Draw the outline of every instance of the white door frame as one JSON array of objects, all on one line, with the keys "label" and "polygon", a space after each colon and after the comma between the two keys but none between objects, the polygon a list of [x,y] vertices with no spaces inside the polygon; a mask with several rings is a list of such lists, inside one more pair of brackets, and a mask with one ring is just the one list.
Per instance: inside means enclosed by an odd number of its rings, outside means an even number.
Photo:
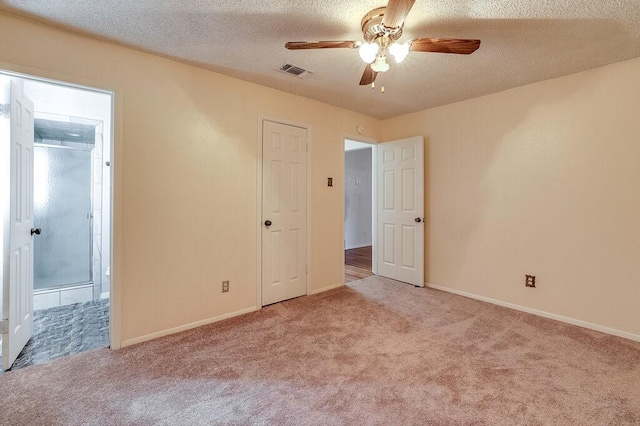
[{"label": "white door frame", "polygon": [[[344,142],[346,139],[371,145],[372,153],[372,238],[372,274],[377,275],[377,226],[377,211],[376,207],[377,197],[377,180],[376,176],[377,154],[377,148],[378,140],[360,135],[356,135],[345,133],[343,135],[343,153],[341,161],[342,165],[343,176],[341,188],[342,195],[341,199],[342,207],[342,220],[341,224],[342,230],[342,241],[345,241],[345,179],[345,157]],[[343,284],[344,286],[345,266],[345,257],[343,248],[342,275]]]},{"label": "white door frame", "polygon": [[263,122],[268,121],[305,129],[307,130],[307,164],[306,179],[307,183],[306,188],[307,195],[306,199],[307,214],[306,221],[307,233],[306,262],[307,268],[306,295],[311,294],[312,285],[311,250],[313,235],[311,229],[312,218],[311,199],[312,139],[312,130],[311,125],[265,114],[258,113],[258,134],[256,150],[256,215],[256,239],[257,237],[256,260],[257,269],[256,276],[256,309],[262,308],[262,235],[263,174]]},{"label": "white door frame", "polygon": [[120,251],[121,242],[120,233],[121,215],[121,199],[122,189],[120,164],[121,160],[122,120],[122,89],[109,83],[79,78],[75,76],[49,72],[38,69],[0,61],[0,73],[6,76],[58,85],[59,86],[92,91],[111,95],[111,162],[110,166],[111,192],[111,227],[111,246],[109,323],[109,333],[110,349],[115,350],[120,349],[122,341],[121,318],[121,290],[120,283],[121,273],[120,269],[121,261]]}]

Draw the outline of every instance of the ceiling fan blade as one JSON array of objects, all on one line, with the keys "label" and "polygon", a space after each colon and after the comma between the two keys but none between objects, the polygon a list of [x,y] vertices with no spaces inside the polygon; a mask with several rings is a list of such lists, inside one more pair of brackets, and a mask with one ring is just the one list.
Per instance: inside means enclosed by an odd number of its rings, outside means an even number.
[{"label": "ceiling fan blade", "polygon": [[366,65],[366,66],[359,84],[362,85],[368,85],[374,82],[378,73],[372,69],[370,65]]},{"label": "ceiling fan blade", "polygon": [[310,49],[335,48],[355,48],[359,47],[361,43],[356,41],[319,41],[317,42],[287,42],[284,47],[291,50]]},{"label": "ceiling fan blade", "polygon": [[465,54],[471,54],[479,48],[481,42],[480,40],[466,39],[432,38],[422,38],[413,40],[410,47],[411,51],[444,53]]},{"label": "ceiling fan blade", "polygon": [[415,0],[389,0],[389,1],[383,16],[382,25],[388,28],[393,28],[402,27],[407,16],[410,10],[415,2]]}]

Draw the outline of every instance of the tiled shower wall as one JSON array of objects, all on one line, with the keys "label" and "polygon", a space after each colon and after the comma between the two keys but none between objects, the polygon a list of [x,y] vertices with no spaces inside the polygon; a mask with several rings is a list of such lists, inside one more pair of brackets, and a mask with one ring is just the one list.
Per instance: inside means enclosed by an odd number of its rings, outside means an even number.
[{"label": "tiled shower wall", "polygon": [[[101,294],[106,297],[110,292],[110,267],[111,261],[110,257],[111,253],[111,242],[110,238],[111,232],[111,144],[109,139],[102,137],[106,132],[100,131],[100,140],[102,144],[102,163],[101,210],[102,215],[101,226],[101,244],[102,248],[101,253],[101,267],[100,271],[102,286]],[[100,125],[101,131],[104,123]]]},{"label": "tiled shower wall", "polygon": [[96,127],[95,144],[92,157],[93,165],[93,252],[93,278],[94,286],[93,299],[99,299],[102,292],[102,254],[103,250],[102,241],[102,201],[103,175],[102,171],[103,163],[103,148],[102,123]]},{"label": "tiled shower wall", "polygon": [[93,261],[94,291],[94,298],[107,297],[110,291],[110,278],[108,268],[110,264],[110,243],[109,239],[110,231],[110,195],[111,191],[110,182],[110,144],[104,142],[103,134],[103,123],[96,127],[95,153],[93,157],[93,201],[94,205],[93,238]]}]

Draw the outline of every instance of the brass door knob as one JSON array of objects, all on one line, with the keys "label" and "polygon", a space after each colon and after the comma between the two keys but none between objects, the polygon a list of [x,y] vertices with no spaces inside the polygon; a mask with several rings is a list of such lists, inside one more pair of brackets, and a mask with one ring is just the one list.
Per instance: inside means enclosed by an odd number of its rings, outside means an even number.
[{"label": "brass door knob", "polygon": [[270,220],[266,220],[264,223],[266,227],[267,226],[268,227],[272,225],[272,222]]}]

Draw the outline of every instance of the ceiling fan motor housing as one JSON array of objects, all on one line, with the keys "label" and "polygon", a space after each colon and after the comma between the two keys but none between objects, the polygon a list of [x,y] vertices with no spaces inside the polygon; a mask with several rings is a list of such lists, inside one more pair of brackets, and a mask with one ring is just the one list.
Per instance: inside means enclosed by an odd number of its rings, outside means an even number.
[{"label": "ceiling fan motor housing", "polygon": [[386,7],[379,7],[367,13],[362,19],[361,26],[364,40],[369,43],[370,43],[381,37],[386,36],[392,41],[394,41],[400,38],[402,34],[402,26],[394,28],[385,27],[382,23]]}]

